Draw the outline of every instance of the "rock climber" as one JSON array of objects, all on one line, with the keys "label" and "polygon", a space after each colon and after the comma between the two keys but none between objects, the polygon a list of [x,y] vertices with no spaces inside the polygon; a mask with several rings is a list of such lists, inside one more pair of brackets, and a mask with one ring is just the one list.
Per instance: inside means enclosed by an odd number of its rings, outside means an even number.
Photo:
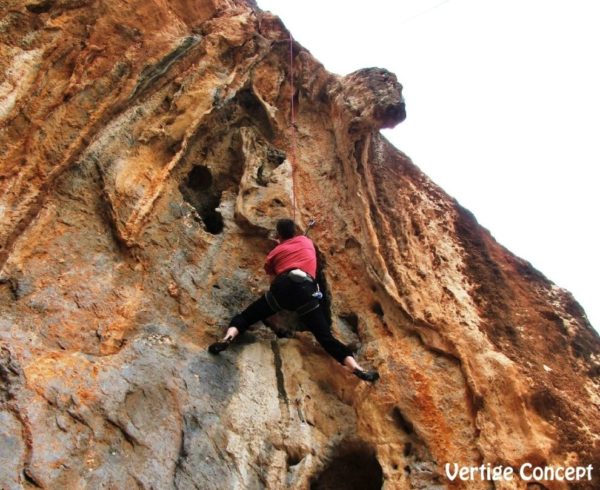
[{"label": "rock climber", "polygon": [[232,318],[223,340],[209,345],[209,353],[216,354],[225,350],[238,335],[244,332],[253,324],[267,318],[281,310],[296,311],[303,325],[311,331],[319,343],[328,353],[362,380],[374,382],[380,377],[376,370],[366,371],[357,363],[350,349],[334,337],[322,306],[319,301],[322,297],[316,280],[317,260],[315,247],[311,239],[304,235],[297,234],[295,222],[289,219],[280,219],[276,226],[277,236],[279,244],[269,253],[266,259],[264,269],[272,278],[270,289],[241,313]]}]

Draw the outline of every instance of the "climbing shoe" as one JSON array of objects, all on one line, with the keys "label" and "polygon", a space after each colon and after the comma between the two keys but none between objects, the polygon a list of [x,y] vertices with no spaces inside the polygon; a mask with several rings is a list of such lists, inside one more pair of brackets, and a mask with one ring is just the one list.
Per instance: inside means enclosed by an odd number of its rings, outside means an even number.
[{"label": "climbing shoe", "polygon": [[227,339],[225,340],[216,342],[212,344],[208,347],[208,351],[212,354],[218,354],[223,351],[226,350],[233,339]]},{"label": "climbing shoe", "polygon": [[377,371],[365,371],[358,369],[354,369],[353,374],[365,381],[373,382],[379,379],[379,375]]}]

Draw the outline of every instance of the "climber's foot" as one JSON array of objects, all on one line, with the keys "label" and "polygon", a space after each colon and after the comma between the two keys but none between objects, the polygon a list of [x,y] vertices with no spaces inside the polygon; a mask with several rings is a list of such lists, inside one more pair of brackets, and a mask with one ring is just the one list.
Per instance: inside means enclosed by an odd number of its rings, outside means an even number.
[{"label": "climber's foot", "polygon": [[365,381],[372,382],[373,382],[379,379],[379,375],[377,371],[366,371],[359,369],[354,369],[353,374]]},{"label": "climber's foot", "polygon": [[212,344],[208,347],[208,351],[212,354],[218,354],[228,348],[233,339],[229,338],[221,341],[216,342]]}]

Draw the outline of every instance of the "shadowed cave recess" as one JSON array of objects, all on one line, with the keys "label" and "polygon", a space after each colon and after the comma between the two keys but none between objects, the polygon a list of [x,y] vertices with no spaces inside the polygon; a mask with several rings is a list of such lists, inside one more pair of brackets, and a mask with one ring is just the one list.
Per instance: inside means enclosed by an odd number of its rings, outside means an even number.
[{"label": "shadowed cave recess", "polygon": [[383,476],[382,469],[375,456],[373,451],[364,446],[356,445],[349,445],[346,447],[341,447],[327,464],[323,470],[315,479],[311,485],[311,490],[381,490],[383,483]]}]

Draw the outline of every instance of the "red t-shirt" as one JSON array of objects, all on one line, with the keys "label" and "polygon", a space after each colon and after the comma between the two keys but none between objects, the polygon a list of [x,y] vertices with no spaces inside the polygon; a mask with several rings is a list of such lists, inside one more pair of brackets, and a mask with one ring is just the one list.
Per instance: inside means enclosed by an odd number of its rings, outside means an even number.
[{"label": "red t-shirt", "polygon": [[278,275],[288,270],[298,268],[316,278],[317,263],[316,252],[313,242],[307,236],[300,235],[284,241],[275,247],[267,256],[264,267],[267,274]]}]

